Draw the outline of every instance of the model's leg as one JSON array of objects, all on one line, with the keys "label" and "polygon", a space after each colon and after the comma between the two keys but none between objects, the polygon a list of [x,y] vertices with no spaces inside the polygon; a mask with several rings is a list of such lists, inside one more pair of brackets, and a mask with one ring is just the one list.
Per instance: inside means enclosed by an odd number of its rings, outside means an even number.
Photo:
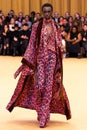
[{"label": "model's leg", "polygon": [[50,118],[50,104],[52,97],[52,91],[53,81],[53,77],[56,61],[56,57],[54,53],[50,52],[49,53],[49,57],[47,63],[45,63],[45,86],[44,90],[41,94],[41,102],[39,115],[39,119],[40,127],[44,127],[49,120]]},{"label": "model's leg", "polygon": [[40,119],[41,115],[40,117],[41,113],[41,109],[40,111],[41,105],[42,94],[42,90],[44,90],[44,89],[45,75],[44,64],[43,60],[38,60],[37,70],[36,75],[36,89],[35,87],[36,93],[36,109],[38,117],[37,117],[39,121]]}]

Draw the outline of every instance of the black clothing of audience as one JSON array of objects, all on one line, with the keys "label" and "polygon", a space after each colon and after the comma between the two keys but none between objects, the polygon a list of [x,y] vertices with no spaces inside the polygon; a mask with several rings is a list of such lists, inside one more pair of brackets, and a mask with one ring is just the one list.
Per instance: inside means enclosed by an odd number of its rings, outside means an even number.
[{"label": "black clothing of audience", "polygon": [[31,32],[28,27],[28,24],[26,22],[24,25],[23,23],[22,30],[20,32],[20,52],[22,56],[23,56],[28,45]]}]

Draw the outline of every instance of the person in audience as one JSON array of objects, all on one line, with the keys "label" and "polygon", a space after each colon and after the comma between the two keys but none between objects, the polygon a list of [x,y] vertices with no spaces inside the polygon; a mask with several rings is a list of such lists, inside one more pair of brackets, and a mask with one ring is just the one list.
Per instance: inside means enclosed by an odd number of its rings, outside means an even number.
[{"label": "person in audience", "polygon": [[82,46],[84,50],[83,51],[83,57],[87,57],[87,24],[85,24],[83,25],[82,34]]},{"label": "person in audience", "polygon": [[87,24],[87,15],[85,18],[85,24]]},{"label": "person in audience", "polygon": [[54,12],[53,20],[54,18],[54,20],[57,24],[58,26],[59,22],[59,16],[58,12]]},{"label": "person in audience", "polygon": [[85,23],[85,17],[83,16],[81,16],[81,21],[80,25],[81,23],[81,27],[83,27]]},{"label": "person in audience", "polygon": [[36,12],[34,11],[33,10],[30,14],[29,22],[30,21],[33,25],[35,18],[35,16]]},{"label": "person in audience", "polygon": [[11,39],[11,43],[12,55],[15,56],[19,55],[19,45],[20,47],[19,34],[20,36],[19,28],[18,24],[15,24],[13,33],[12,34]]},{"label": "person in audience", "polygon": [[21,24],[21,28],[22,30],[22,26],[28,22],[24,19],[26,18],[23,18]]},{"label": "person in audience", "polygon": [[34,23],[35,22],[36,22],[41,19],[41,15],[38,11],[35,15]]},{"label": "person in audience", "polygon": [[79,23],[80,23],[81,17],[79,13],[77,11],[74,15],[74,19]]},{"label": "person in audience", "polygon": [[2,37],[3,27],[4,26],[3,23],[2,17],[0,17],[0,56],[2,53],[3,45],[2,41]]},{"label": "person in audience", "polygon": [[70,17],[70,12],[68,11],[66,11],[65,14],[65,18],[68,22]]},{"label": "person in audience", "polygon": [[80,43],[82,39],[81,33],[79,32],[78,31],[78,27],[74,26],[73,26],[71,30],[68,34],[67,38],[66,39],[66,50],[69,55],[69,57],[80,57]]},{"label": "person in audience", "polygon": [[63,24],[62,24],[67,32],[71,31],[70,30],[69,21],[68,23],[67,19],[64,18],[63,20]]},{"label": "person in audience", "polygon": [[15,20],[13,16],[10,20],[9,27],[9,29],[12,33],[14,31],[15,21]]},{"label": "person in audience", "polygon": [[59,21],[59,26],[63,25],[63,24],[64,20],[63,22],[64,18],[63,16],[60,16]]},{"label": "person in audience", "polygon": [[3,55],[9,55],[10,49],[10,34],[9,27],[6,23],[4,26],[4,29],[2,33],[2,37],[3,49]]},{"label": "person in audience", "polygon": [[69,32],[65,27],[66,26],[62,25],[60,27],[62,39],[63,51],[63,57],[66,57],[66,42],[67,36]]},{"label": "person in audience", "polygon": [[72,28],[73,24],[73,20],[74,20],[72,16],[69,16],[68,22],[69,24],[70,30]]},{"label": "person in audience", "polygon": [[18,15],[17,21],[22,22],[22,21],[24,18],[23,12],[19,12]]},{"label": "person in audience", "polygon": [[22,30],[20,32],[20,37],[19,35],[20,43],[20,52],[22,56],[23,56],[25,52],[29,42],[31,31],[30,32],[29,27],[27,23],[26,23],[22,25]]},{"label": "person in audience", "polygon": [[15,23],[16,25],[17,23],[20,28],[21,31],[22,25],[22,21],[24,18],[23,12],[19,12],[18,15],[18,16],[15,21]]},{"label": "person in audience", "polygon": [[71,113],[68,98],[63,85],[63,80],[62,82],[63,77],[62,72],[63,74],[62,61],[62,41],[60,29],[58,27],[52,17],[53,8],[51,4],[49,3],[45,3],[42,7],[43,18],[39,21],[35,22],[32,27],[32,30],[29,43],[26,51],[22,59],[22,65],[14,75],[15,79],[21,71],[21,74],[18,82],[17,87],[11,99],[6,108],[11,112],[13,108],[17,106],[36,110],[37,112],[37,120],[38,118],[40,128],[42,128],[46,127],[47,123],[50,119],[50,113],[59,113],[65,115],[66,115],[67,120],[71,118]]},{"label": "person in audience", "polygon": [[8,15],[6,17],[6,24],[9,24],[11,19],[12,18],[13,18],[15,13],[14,10],[10,10],[8,13]]},{"label": "person in audience", "polygon": [[25,20],[31,30],[32,24],[29,19],[30,18],[29,15],[25,15]]}]

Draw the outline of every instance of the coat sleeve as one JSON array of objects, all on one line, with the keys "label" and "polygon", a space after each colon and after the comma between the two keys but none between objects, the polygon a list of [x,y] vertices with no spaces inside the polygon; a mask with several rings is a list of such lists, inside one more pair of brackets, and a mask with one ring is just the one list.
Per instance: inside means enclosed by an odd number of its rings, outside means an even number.
[{"label": "coat sleeve", "polygon": [[32,30],[29,43],[24,55],[21,62],[24,64],[28,65],[31,69],[34,69],[36,62],[36,36],[38,24],[38,22],[34,24],[33,23]]},{"label": "coat sleeve", "polygon": [[24,55],[21,62],[22,62],[22,64],[17,70],[14,74],[14,78],[16,78],[20,73],[20,71],[22,75],[34,74],[33,73],[35,68],[36,56],[36,35],[38,23],[35,23],[34,25],[33,23],[32,30],[29,43]]}]

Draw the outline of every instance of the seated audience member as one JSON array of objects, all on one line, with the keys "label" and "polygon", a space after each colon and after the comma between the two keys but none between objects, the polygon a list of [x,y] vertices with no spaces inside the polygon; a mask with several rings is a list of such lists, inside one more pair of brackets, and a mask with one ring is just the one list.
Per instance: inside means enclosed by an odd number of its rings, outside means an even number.
[{"label": "seated audience member", "polygon": [[79,57],[80,55],[80,43],[82,39],[81,33],[79,31],[78,33],[78,28],[75,26],[73,26],[71,30],[68,34],[68,35],[66,39],[66,50],[69,55],[69,57]]},{"label": "seated audience member", "polygon": [[86,57],[87,57],[87,24],[85,24],[83,25],[82,34],[82,42],[83,52],[83,56]]},{"label": "seated audience member", "polygon": [[70,16],[70,12],[66,11],[65,14],[65,18],[68,22]]},{"label": "seated audience member", "polygon": [[23,12],[19,12],[18,15],[17,21],[20,22],[22,22],[23,18],[24,20]]},{"label": "seated audience member", "polygon": [[77,11],[74,15],[74,19],[77,21],[79,22],[77,23],[80,23],[81,17],[79,13]]},{"label": "seated audience member", "polygon": [[64,17],[62,16],[60,16],[59,21],[59,26],[63,25],[64,21]]},{"label": "seated audience member", "polygon": [[1,16],[0,19],[0,56],[2,53],[3,46],[2,42],[2,38],[3,26],[3,21]]},{"label": "seated audience member", "polygon": [[71,29],[73,25],[73,16],[70,16],[68,20],[68,22]]},{"label": "seated audience member", "polygon": [[82,27],[84,26],[85,22],[85,17],[83,16],[81,16],[81,23],[80,23]]},{"label": "seated audience member", "polygon": [[87,15],[85,18],[85,24],[87,24]]},{"label": "seated audience member", "polygon": [[61,24],[60,28],[62,37],[62,41],[63,53],[63,57],[66,57],[66,40],[68,33],[68,32],[63,24],[62,26]]},{"label": "seated audience member", "polygon": [[30,21],[33,25],[35,18],[35,16],[36,12],[34,11],[33,10],[30,14],[29,22]]},{"label": "seated audience member", "polygon": [[21,30],[22,24],[22,20],[24,19],[23,12],[19,12],[18,15],[17,19],[16,19],[15,23],[19,25],[18,26],[20,27]]},{"label": "seated audience member", "polygon": [[79,32],[82,30],[81,21],[77,21],[75,18],[73,21],[73,26],[76,26],[77,27]]},{"label": "seated audience member", "polygon": [[68,22],[67,19],[64,18],[63,21],[63,26],[64,26],[66,31],[69,32],[70,31],[70,27]]},{"label": "seated audience member", "polygon": [[32,26],[32,24],[29,19],[30,18],[29,15],[25,15],[25,20],[29,27],[30,29]]},{"label": "seated audience member", "polygon": [[15,24],[14,28],[14,32],[12,34],[12,42],[11,43],[12,55],[15,56],[19,55],[19,32],[20,34],[18,24]]},{"label": "seated audience member", "polygon": [[34,22],[36,22],[40,20],[41,19],[41,15],[38,11],[35,15]]},{"label": "seated audience member", "polygon": [[20,32],[20,51],[21,55],[24,55],[26,49],[28,45],[31,31],[30,31],[27,23],[26,23],[22,25],[22,30]]},{"label": "seated audience member", "polygon": [[59,24],[59,16],[58,12],[54,12],[54,17],[53,18],[56,23]]},{"label": "seated audience member", "polygon": [[7,24],[9,24],[11,19],[12,18],[13,18],[15,14],[14,10],[11,10],[7,13],[9,14],[5,17],[7,18],[5,19]]},{"label": "seated audience member", "polygon": [[14,30],[15,23],[15,19],[12,17],[9,24],[9,30],[13,32]]},{"label": "seated audience member", "polygon": [[10,49],[10,34],[9,27],[6,23],[4,26],[4,29],[2,33],[2,37],[3,49],[3,55],[9,55]]},{"label": "seated audience member", "polygon": [[[21,23],[22,25],[21,24],[21,28],[22,30],[22,26],[28,22],[26,22],[25,18],[23,18]],[[27,24],[27,25],[28,25],[29,24]]]}]

